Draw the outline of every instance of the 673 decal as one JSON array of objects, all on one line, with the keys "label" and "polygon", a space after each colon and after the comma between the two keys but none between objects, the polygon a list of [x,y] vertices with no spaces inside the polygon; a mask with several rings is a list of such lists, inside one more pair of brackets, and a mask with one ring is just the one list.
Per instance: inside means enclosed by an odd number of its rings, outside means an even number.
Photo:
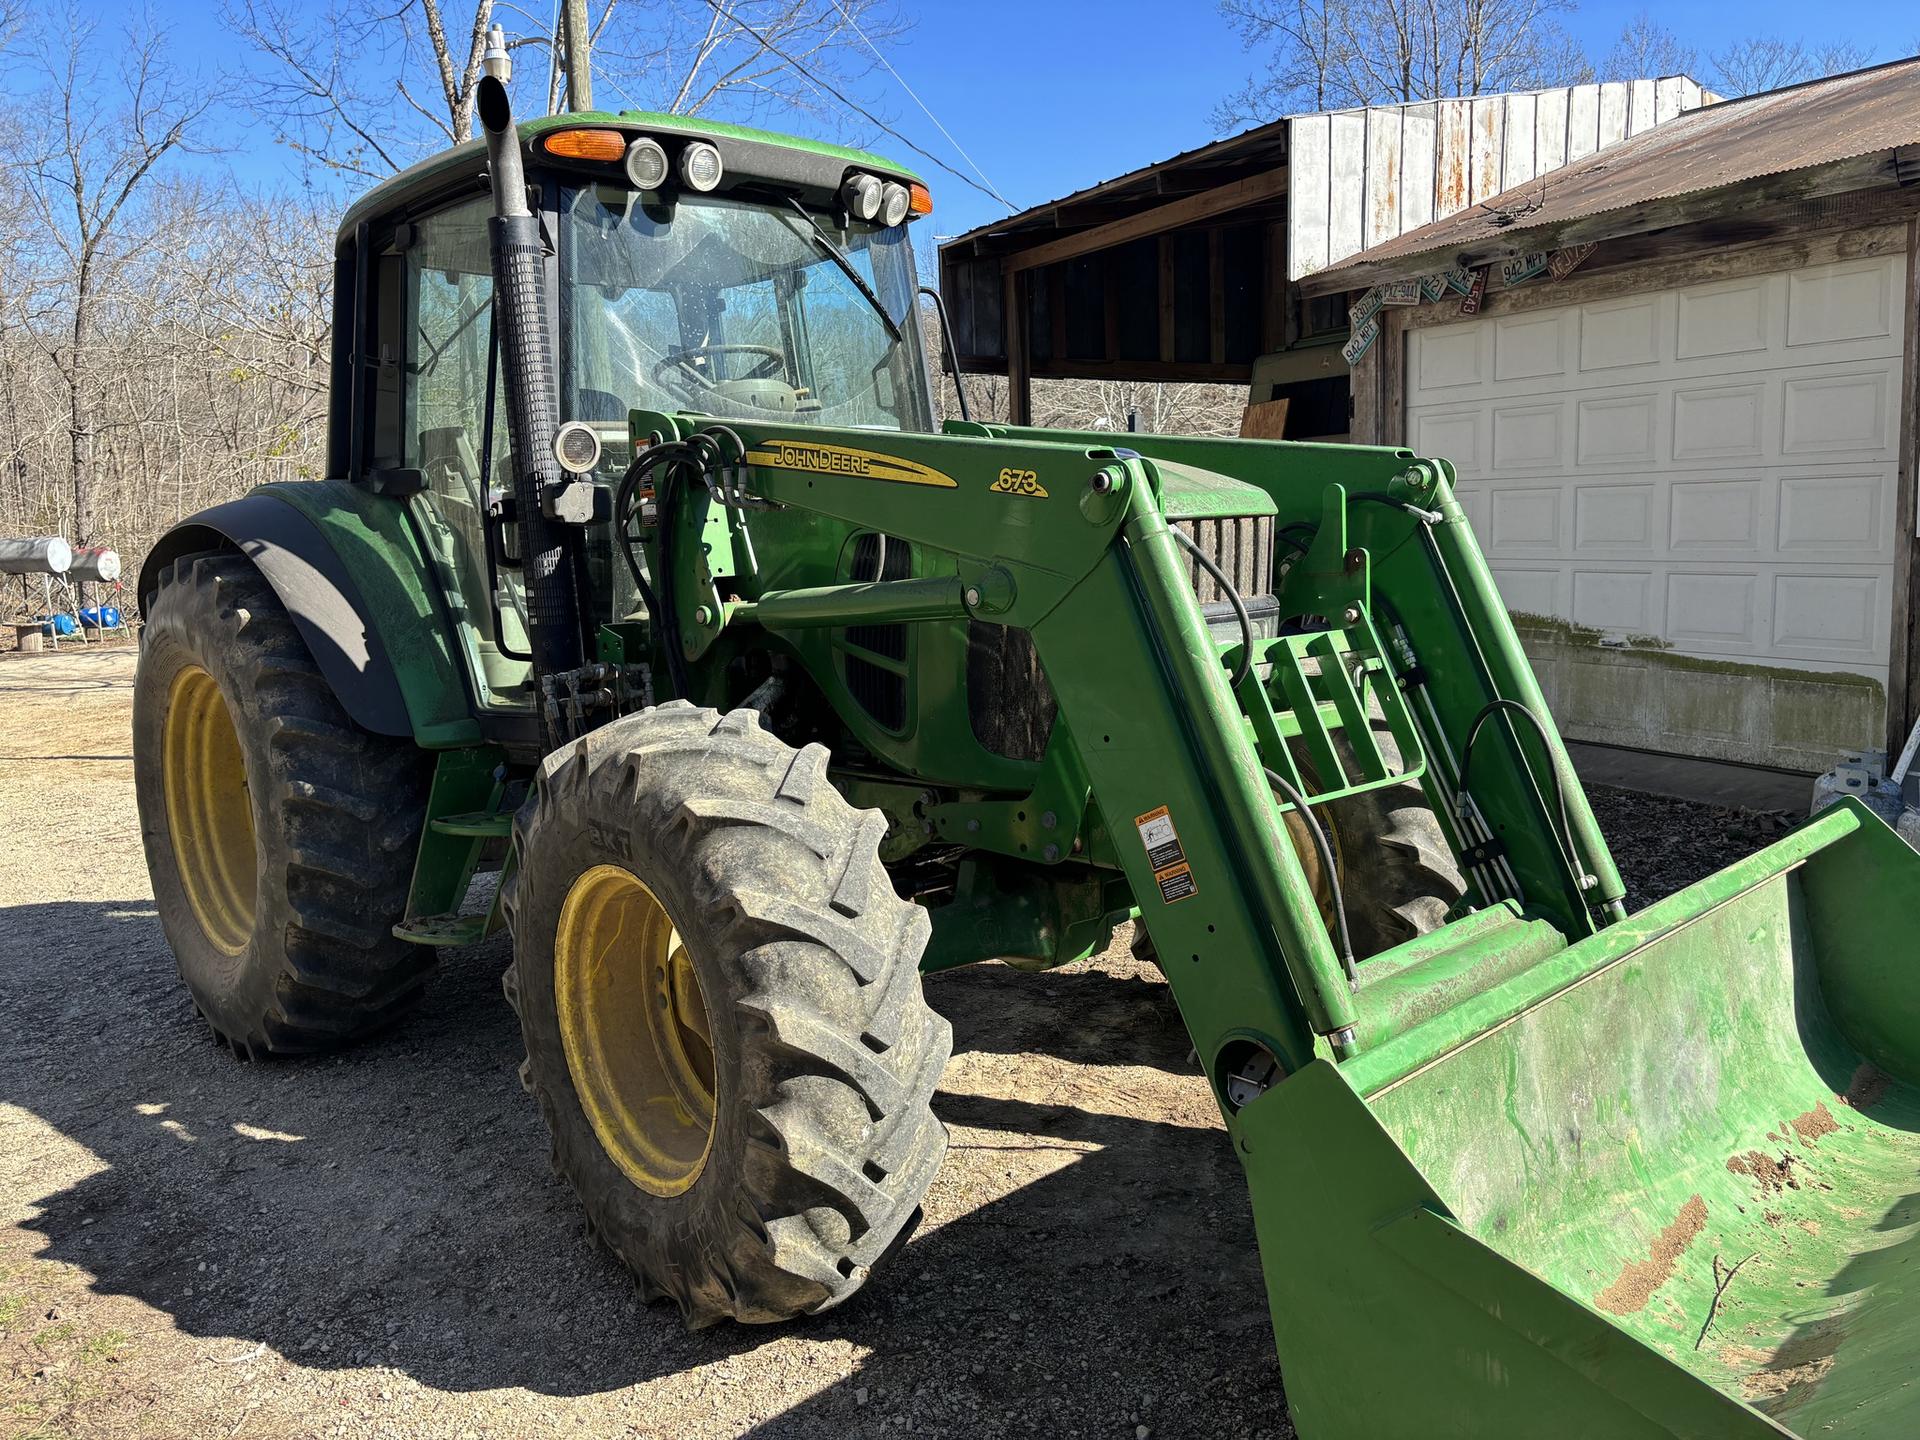
[{"label": "673 decal", "polygon": [[992,492],[1020,496],[1046,498],[1048,493],[1038,480],[1036,472],[1030,469],[1004,468],[999,471],[998,477],[989,487]]}]

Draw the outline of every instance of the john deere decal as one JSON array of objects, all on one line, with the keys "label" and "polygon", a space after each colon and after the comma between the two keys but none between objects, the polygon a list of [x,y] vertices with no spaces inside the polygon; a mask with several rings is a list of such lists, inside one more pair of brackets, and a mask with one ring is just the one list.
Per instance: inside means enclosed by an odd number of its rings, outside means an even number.
[{"label": "john deere decal", "polygon": [[745,457],[747,464],[807,472],[944,488],[956,488],[956,481],[946,474],[907,459],[864,450],[805,441],[771,438],[761,441],[760,448],[749,450]]}]

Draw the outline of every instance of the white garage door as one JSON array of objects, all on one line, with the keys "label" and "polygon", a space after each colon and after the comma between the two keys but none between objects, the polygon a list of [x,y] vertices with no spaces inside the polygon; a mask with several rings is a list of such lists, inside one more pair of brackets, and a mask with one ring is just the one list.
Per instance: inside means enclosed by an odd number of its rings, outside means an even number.
[{"label": "white garage door", "polygon": [[1822,768],[1838,748],[1880,743],[1891,624],[1903,262],[1898,255],[1419,329],[1409,332],[1407,434],[1414,450],[1455,463],[1461,497],[1566,729],[1584,738],[1800,768]]}]

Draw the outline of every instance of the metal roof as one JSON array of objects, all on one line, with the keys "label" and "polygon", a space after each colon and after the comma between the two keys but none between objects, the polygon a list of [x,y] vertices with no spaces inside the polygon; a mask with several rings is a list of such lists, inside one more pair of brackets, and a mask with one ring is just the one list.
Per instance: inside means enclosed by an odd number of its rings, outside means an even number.
[{"label": "metal roof", "polygon": [[[1052,231],[1055,227],[1054,212],[1062,208],[1095,200],[1103,202],[1151,201],[1176,198],[1178,192],[1166,193],[1160,188],[1162,177],[1170,171],[1185,171],[1202,180],[1213,170],[1238,169],[1251,165],[1280,165],[1287,156],[1287,121],[1282,119],[1174,155],[1048,201],[942,241],[942,250],[995,235],[1024,231]],[[1053,237],[1036,234],[1036,240]]]},{"label": "metal roof", "polygon": [[[1366,249],[1302,280],[1303,287],[1322,291],[1341,287],[1328,282],[1355,268],[1411,274],[1454,263],[1456,252],[1496,240],[1516,252],[1531,249],[1527,237],[1545,229],[1783,173],[1818,167],[1920,143],[1920,56],[1695,110],[1545,176],[1508,189],[1482,203]],[[1622,213],[1620,231],[1637,229],[1632,216]]]}]

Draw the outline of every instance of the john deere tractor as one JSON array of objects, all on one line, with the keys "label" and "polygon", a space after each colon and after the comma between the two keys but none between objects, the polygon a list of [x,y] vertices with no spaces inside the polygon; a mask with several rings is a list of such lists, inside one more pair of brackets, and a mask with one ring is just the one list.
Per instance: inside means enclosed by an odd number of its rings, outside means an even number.
[{"label": "john deere tractor", "polygon": [[368,1036],[419,1002],[439,951],[509,927],[528,1088],[596,1234],[691,1323],[786,1320],[846,1301],[909,1233],[947,1142],[931,1105],[951,1034],[922,996],[923,973],[994,959],[1044,969],[1097,953],[1128,920],[1164,973],[1247,1175],[1293,1420],[1304,1437],[1912,1435],[1920,1431],[1920,963],[1920,858],[1850,800],[1745,861],[1635,916],[1453,490],[1449,464],[1400,450],[933,423],[907,227],[931,202],[915,176],[874,156],[690,118],[585,113],[515,125],[495,66],[478,95],[486,134],[373,189],[340,230],[328,479],[269,487],[191,518],[152,552],[138,584],[148,623],[135,700],[138,799],[158,910],[189,992],[217,1038],[242,1058],[310,1051]]}]

